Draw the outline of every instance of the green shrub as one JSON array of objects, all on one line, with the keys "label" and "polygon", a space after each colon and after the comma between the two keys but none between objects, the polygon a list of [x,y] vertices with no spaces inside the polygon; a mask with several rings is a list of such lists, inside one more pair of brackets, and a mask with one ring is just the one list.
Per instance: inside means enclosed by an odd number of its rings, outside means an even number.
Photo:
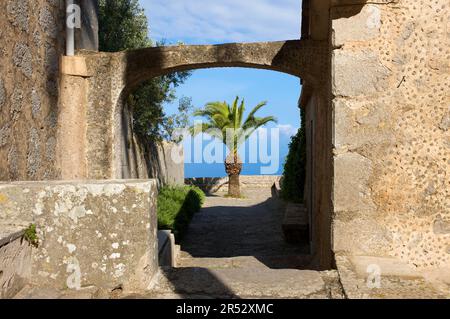
[{"label": "green shrub", "polygon": [[36,225],[32,224],[30,224],[30,225],[25,231],[23,236],[25,240],[29,242],[32,246],[37,247],[38,247],[39,243],[39,238],[38,240],[36,229]]},{"label": "green shrub", "polygon": [[292,137],[289,146],[289,151],[284,168],[283,177],[281,183],[281,197],[285,200],[295,202],[303,202],[306,174],[306,142],[305,125],[304,112],[301,110],[301,127],[295,136]]},{"label": "green shrub", "polygon": [[197,186],[165,186],[160,191],[158,197],[158,229],[170,229],[174,234],[178,243],[181,240],[185,233],[194,214],[199,211],[203,204],[205,199],[205,194]]}]

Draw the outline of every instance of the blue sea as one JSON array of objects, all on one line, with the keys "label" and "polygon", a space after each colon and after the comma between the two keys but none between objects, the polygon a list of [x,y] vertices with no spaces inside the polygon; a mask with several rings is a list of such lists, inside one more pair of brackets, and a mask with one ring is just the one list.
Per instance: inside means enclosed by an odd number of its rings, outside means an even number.
[{"label": "blue sea", "polygon": [[[216,163],[218,164],[185,164],[185,178],[200,177],[225,177],[226,175],[225,171],[224,164]],[[243,169],[241,175],[261,175],[261,168],[262,164],[249,164],[243,163]],[[281,164],[279,170],[275,173],[270,175],[282,175],[283,169],[284,159],[280,162]]]}]

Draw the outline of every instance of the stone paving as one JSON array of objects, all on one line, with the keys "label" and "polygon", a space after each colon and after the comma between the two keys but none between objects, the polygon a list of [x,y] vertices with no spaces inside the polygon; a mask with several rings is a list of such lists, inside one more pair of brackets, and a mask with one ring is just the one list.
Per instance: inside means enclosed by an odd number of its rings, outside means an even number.
[{"label": "stone paving", "polygon": [[151,298],[188,298],[201,296],[205,298],[343,298],[336,271],[322,272],[300,269],[306,267],[310,261],[308,255],[308,245],[291,245],[284,242],[281,226],[282,217],[284,210],[280,201],[271,198],[270,189],[247,189],[243,200],[226,198],[220,193],[207,198],[204,208],[194,217],[187,234],[181,246],[182,250],[177,268],[166,268],[161,270],[160,277],[151,294],[145,296],[137,295],[126,296],[130,298],[144,297]]}]

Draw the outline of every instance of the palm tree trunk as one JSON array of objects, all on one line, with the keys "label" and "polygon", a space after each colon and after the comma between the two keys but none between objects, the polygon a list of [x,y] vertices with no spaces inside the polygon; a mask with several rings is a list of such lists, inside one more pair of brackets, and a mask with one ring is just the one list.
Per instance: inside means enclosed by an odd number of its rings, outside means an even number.
[{"label": "palm tree trunk", "polygon": [[239,179],[240,175],[238,174],[234,174],[236,175],[229,175],[229,179],[228,194],[230,197],[234,197],[236,198],[240,197],[240,183]]},{"label": "palm tree trunk", "polygon": [[236,151],[228,155],[225,161],[225,169],[229,178],[228,191],[228,195],[231,197],[241,197],[240,190],[240,184],[239,177],[242,170],[242,163]]}]

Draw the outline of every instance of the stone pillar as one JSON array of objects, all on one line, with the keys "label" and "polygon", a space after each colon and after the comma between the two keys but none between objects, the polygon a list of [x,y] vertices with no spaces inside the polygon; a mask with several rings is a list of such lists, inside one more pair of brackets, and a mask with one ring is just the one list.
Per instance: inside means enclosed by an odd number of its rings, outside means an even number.
[{"label": "stone pillar", "polygon": [[99,47],[99,40],[98,33],[99,29],[98,22],[98,0],[77,0],[77,2],[81,8],[81,29],[76,29],[75,38],[75,45],[77,50],[83,50],[98,51]]}]

